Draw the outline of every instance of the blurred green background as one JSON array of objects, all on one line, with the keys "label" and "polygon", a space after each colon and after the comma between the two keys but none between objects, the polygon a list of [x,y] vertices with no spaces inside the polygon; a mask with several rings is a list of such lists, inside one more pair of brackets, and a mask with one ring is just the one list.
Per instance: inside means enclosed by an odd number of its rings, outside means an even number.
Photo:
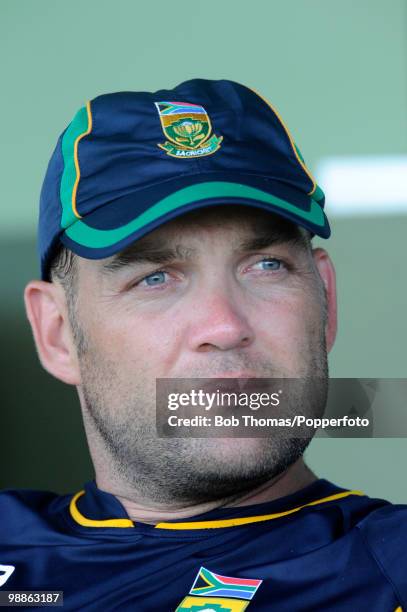
[{"label": "blurred green background", "polygon": [[[256,88],[278,108],[313,172],[321,159],[335,155],[390,155],[407,153],[407,9],[403,0],[253,0],[249,2],[229,0],[174,4],[159,0],[150,4],[129,0],[69,0],[0,0],[0,49],[2,61],[1,196],[0,257],[2,292],[0,307],[2,341],[1,360],[3,410],[0,441],[1,487],[45,488],[63,492],[80,489],[83,482],[93,476],[75,390],[52,378],[40,367],[24,311],[23,292],[26,281],[39,275],[35,246],[35,236],[39,194],[46,166],[60,132],[86,100],[102,93],[124,90],[154,90],[171,87],[188,78],[229,78]],[[406,287],[407,215],[332,219],[333,236],[325,245],[337,266],[340,326],[336,345],[330,356],[331,377],[407,377],[407,292]],[[407,483],[405,477],[406,439],[315,439],[306,454],[309,465],[320,475],[342,486],[361,489],[371,495],[407,504]]]}]

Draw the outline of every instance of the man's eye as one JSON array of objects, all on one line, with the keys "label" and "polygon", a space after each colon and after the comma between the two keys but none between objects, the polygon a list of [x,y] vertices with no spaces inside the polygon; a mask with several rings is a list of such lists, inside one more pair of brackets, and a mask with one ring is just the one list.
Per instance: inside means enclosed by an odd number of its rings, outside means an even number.
[{"label": "man's eye", "polygon": [[283,267],[283,263],[281,260],[273,258],[265,258],[255,264],[254,265],[254,266],[258,266],[260,270],[269,271],[278,271]]},{"label": "man's eye", "polygon": [[160,285],[164,284],[166,280],[166,275],[167,273],[163,271],[158,271],[146,276],[138,283],[136,284],[141,285],[144,283],[149,286],[153,286]]}]

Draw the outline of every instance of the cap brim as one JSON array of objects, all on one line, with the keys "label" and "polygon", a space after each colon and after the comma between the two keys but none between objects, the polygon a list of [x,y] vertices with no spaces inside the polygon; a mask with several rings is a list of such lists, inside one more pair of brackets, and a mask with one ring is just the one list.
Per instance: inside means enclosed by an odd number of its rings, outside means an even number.
[{"label": "cap brim", "polygon": [[312,194],[305,194],[280,181],[274,181],[255,176],[239,176],[237,182],[235,173],[211,173],[177,178],[130,193],[93,211],[75,222],[61,234],[60,239],[65,246],[81,257],[92,259],[106,258],[120,251],[133,242],[170,220],[180,216],[189,211],[215,205],[246,205],[275,213],[321,237],[326,238],[330,236],[329,223],[323,209],[323,201],[318,202]]}]

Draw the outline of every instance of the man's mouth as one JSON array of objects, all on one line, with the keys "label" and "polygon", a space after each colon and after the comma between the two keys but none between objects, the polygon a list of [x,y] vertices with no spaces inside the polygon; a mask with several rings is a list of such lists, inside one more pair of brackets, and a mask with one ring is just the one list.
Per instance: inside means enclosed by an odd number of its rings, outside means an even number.
[{"label": "man's mouth", "polygon": [[275,386],[273,379],[257,377],[250,372],[238,371],[240,372],[225,372],[214,375],[209,378],[197,380],[201,389],[205,392],[217,392],[215,391],[234,393],[255,393],[270,392],[271,388]]}]

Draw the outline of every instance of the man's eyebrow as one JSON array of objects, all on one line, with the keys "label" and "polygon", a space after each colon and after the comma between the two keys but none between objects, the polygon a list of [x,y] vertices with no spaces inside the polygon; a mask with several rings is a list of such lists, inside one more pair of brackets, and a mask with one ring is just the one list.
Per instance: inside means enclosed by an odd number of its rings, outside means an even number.
[{"label": "man's eyebrow", "polygon": [[307,240],[304,234],[299,229],[296,231],[275,230],[275,229],[267,231],[267,228],[263,228],[254,235],[254,236],[242,242],[239,248],[243,251],[252,251],[265,249],[275,245],[287,244],[304,249],[307,249]]},{"label": "man's eyebrow", "polygon": [[[150,241],[144,241],[140,244],[136,243],[132,244],[122,251],[114,255],[112,259],[103,264],[100,269],[102,275],[110,275],[117,271],[132,265],[149,263],[156,264],[163,264],[175,261],[185,261],[191,259],[196,250],[179,244],[172,246],[162,246],[157,242],[152,240]],[[239,244],[237,250],[241,252],[247,252],[265,249],[277,245],[285,243],[305,249],[307,248],[307,241],[303,233],[297,228],[278,228],[274,227],[269,229],[264,226],[255,230],[252,237],[246,239]]]},{"label": "man's eyebrow", "polygon": [[131,265],[148,263],[157,264],[161,264],[168,263],[175,260],[186,260],[191,258],[194,250],[177,244],[173,247],[162,247],[149,243],[145,245],[132,245],[126,249],[114,255],[112,259],[101,266],[101,273],[108,275]]}]

